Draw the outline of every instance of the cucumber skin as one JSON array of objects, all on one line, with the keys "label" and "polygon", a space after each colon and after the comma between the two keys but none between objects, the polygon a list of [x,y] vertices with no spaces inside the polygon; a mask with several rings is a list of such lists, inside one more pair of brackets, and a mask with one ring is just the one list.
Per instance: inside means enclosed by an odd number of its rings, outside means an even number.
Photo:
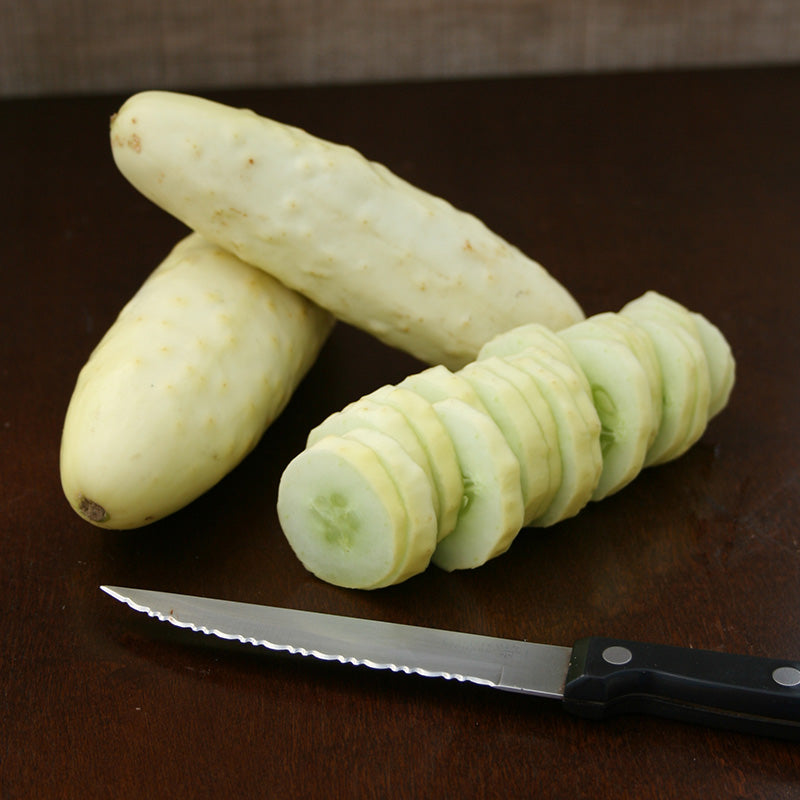
[{"label": "cucumber skin", "polygon": [[481,346],[492,336],[516,325],[538,320],[556,331],[584,318],[577,301],[540,265],[488,229],[479,219],[415,187],[353,150],[246,111],[177,92],[147,91],[130,97],[111,121],[111,151],[121,173],[148,198],[198,232],[332,311],[337,317],[430,364],[459,367],[474,359]]},{"label": "cucumber skin", "polygon": [[71,506],[84,519],[104,529],[139,528],[177,511],[218,482],[255,446],[270,423],[280,414],[332,329],[333,319],[327,312],[194,233],[183,239],[154,271],[120,313],[80,371],[66,414],[61,438],[60,465],[62,488]]}]

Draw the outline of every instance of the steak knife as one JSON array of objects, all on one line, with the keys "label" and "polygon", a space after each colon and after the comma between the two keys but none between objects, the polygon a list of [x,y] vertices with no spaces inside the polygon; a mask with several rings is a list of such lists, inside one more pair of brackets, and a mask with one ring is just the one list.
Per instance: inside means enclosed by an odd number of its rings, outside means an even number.
[{"label": "steak knife", "polygon": [[621,713],[642,713],[772,737],[800,739],[800,662],[600,637],[583,638],[568,647],[328,614],[185,595],[104,585],[99,588],[114,598],[161,621],[225,639],[326,660],[431,677],[440,677],[560,701],[566,711],[581,717],[599,719]]}]

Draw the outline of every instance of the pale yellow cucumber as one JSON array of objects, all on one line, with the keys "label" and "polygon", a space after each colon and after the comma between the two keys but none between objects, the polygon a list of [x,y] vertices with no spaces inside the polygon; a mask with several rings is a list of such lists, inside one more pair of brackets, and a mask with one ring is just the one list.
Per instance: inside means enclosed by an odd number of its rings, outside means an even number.
[{"label": "pale yellow cucumber", "polygon": [[608,336],[592,337],[579,330],[580,324],[561,332],[591,384],[592,398],[601,423],[600,441],[603,466],[601,476],[591,498],[596,501],[616,492],[632,481],[643,468],[648,447],[657,430],[648,378],[641,364],[627,344]]},{"label": "pale yellow cucumber", "polygon": [[438,544],[432,558],[434,564],[447,571],[478,567],[507,550],[522,527],[524,506],[521,489],[519,463],[498,426],[488,415],[459,400],[451,398],[434,403],[434,408],[446,427],[454,444],[461,469],[465,488],[463,505],[455,530]]},{"label": "pale yellow cucumber", "polygon": [[512,382],[501,375],[497,362],[503,363],[495,356],[468,364],[458,373],[474,387],[491,417],[499,427],[520,464],[520,476],[524,507],[523,526],[527,524],[538,515],[548,494],[550,478],[546,455],[547,445],[537,421],[524,397]]},{"label": "pale yellow cucumber", "polygon": [[442,539],[454,529],[460,509],[463,495],[463,483],[454,447],[448,434],[431,403],[412,390],[399,386],[388,385],[370,393],[367,398],[376,402],[388,404],[404,415],[418,437],[427,457],[435,490],[438,496],[436,504],[438,511],[438,540]]},{"label": "pale yellow cucumber", "polygon": [[374,589],[391,585],[404,565],[408,548],[409,519],[406,507],[396,485],[372,448],[351,438],[328,436],[302,451],[289,462],[282,475],[278,489],[277,510],[281,527],[294,553],[307,570],[326,582],[347,588]]},{"label": "pale yellow cucumber", "polygon": [[652,341],[644,329],[633,320],[614,312],[601,312],[571,326],[569,330],[580,331],[580,335],[596,336],[600,338],[610,337],[627,345],[638,359],[647,376],[650,388],[651,404],[655,418],[650,444],[655,437],[660,425],[663,392],[661,367]]},{"label": "pale yellow cucumber", "polygon": [[506,357],[518,354],[530,348],[536,348],[547,353],[570,366],[581,383],[587,394],[590,394],[590,386],[573,354],[561,337],[555,332],[540,324],[533,322],[509,330],[499,334],[481,348],[478,355],[479,360],[493,356]]},{"label": "pale yellow cucumber", "polygon": [[[389,405],[372,399],[367,395],[346,405],[343,409],[330,415],[311,430],[307,438],[307,446],[311,446],[324,437],[333,435],[342,436],[350,430],[367,427],[378,430],[389,435],[397,441],[424,471],[432,486],[436,486],[432,468],[426,452],[416,432],[408,420],[405,414]],[[439,496],[435,491],[433,498],[437,518],[440,513]]]},{"label": "pale yellow cucumber", "polygon": [[568,291],[537,263],[488,229],[479,219],[415,187],[346,146],[334,144],[256,114],[192,96],[162,91],[147,91],[129,98],[112,120],[110,135],[114,159],[123,175],[148,198],[194,229],[332,311],[336,316],[429,363],[459,367],[474,359],[481,345],[500,332],[533,320],[557,331],[583,318],[583,312]]},{"label": "pale yellow cucumber", "polygon": [[697,326],[698,333],[708,360],[711,395],[709,403],[708,415],[710,419],[717,415],[728,403],[735,381],[735,362],[730,345],[720,330],[704,316],[697,312],[691,312]]},{"label": "pale yellow cucumber", "polygon": [[693,356],[691,348],[687,343],[688,334],[679,327],[666,325],[662,322],[641,318],[636,321],[647,332],[654,344],[662,373],[662,418],[656,438],[649,448],[645,461],[645,466],[661,464],[678,457],[685,451],[685,445],[692,433],[697,405],[697,392],[699,381],[697,361]]},{"label": "pale yellow cucumber", "polygon": [[343,438],[356,440],[367,446],[376,454],[395,485],[405,508],[408,520],[406,549],[395,571],[385,579],[385,584],[402,582],[426,569],[439,538],[439,529],[432,494],[433,489],[425,473],[399,444],[390,436],[374,429],[361,428],[346,433]]},{"label": "pale yellow cucumber", "polygon": [[332,316],[269,276],[193,233],[181,241],[148,278],[108,330],[80,372],[66,413],[61,444],[60,468],[63,490],[72,507],[86,520],[104,528],[121,529],[141,527],[177,511],[218,482],[254,447],[269,424],[278,416],[317,355],[333,324]]},{"label": "pale yellow cucumber", "polygon": [[481,364],[507,380],[518,389],[524,398],[539,428],[543,448],[539,459],[531,468],[538,463],[537,469],[547,476],[547,487],[541,497],[539,507],[526,509],[526,526],[533,519],[539,517],[550,504],[561,483],[562,477],[562,466],[556,422],[551,409],[541,392],[537,383],[529,373],[505,358],[490,357],[482,360]]},{"label": "pale yellow cucumber", "polygon": [[684,348],[694,363],[695,385],[694,403],[692,414],[684,440],[675,448],[662,455],[660,462],[676,458],[684,453],[701,437],[707,426],[711,393],[711,384],[709,364],[695,320],[689,311],[681,304],[654,291],[650,291],[629,303],[621,309],[620,314],[642,323],[652,324],[658,323],[670,329],[682,342]]},{"label": "pale yellow cucumber", "polygon": [[449,398],[455,398],[485,412],[485,407],[472,386],[457,372],[453,372],[442,365],[436,365],[407,376],[398,385],[413,391],[432,403]]},{"label": "pale yellow cucumber", "polygon": [[562,465],[562,480],[550,504],[541,515],[530,523],[535,527],[547,527],[575,515],[590,501],[599,480],[602,469],[602,459],[599,440],[600,427],[598,418],[597,428],[589,426],[577,402],[579,396],[559,374],[533,355],[535,351],[529,350],[520,355],[509,357],[509,361],[523,369],[535,380],[552,411],[557,427]]}]

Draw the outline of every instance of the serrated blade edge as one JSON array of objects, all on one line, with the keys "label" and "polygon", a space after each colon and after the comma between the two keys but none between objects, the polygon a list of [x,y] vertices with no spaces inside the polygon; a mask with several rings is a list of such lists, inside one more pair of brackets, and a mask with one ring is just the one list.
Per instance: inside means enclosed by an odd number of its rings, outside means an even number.
[{"label": "serrated blade edge", "polygon": [[561,698],[571,650],[566,647],[314,612],[147,590],[103,585],[102,590],[134,610],[179,627],[229,640],[329,661],[430,677],[437,677],[545,697]]}]

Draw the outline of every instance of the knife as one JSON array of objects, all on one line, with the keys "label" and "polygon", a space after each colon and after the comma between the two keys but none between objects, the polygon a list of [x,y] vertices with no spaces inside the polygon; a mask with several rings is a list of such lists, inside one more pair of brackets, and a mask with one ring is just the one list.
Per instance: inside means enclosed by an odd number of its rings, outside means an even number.
[{"label": "knife", "polygon": [[133,609],[176,626],[248,644],[333,661],[430,677],[440,677],[529,695],[560,700],[565,710],[580,717],[599,719],[621,713],[642,713],[772,737],[800,739],[800,662],[598,637],[583,638],[568,647],[328,614],[155,591],[103,585],[100,589]]}]

